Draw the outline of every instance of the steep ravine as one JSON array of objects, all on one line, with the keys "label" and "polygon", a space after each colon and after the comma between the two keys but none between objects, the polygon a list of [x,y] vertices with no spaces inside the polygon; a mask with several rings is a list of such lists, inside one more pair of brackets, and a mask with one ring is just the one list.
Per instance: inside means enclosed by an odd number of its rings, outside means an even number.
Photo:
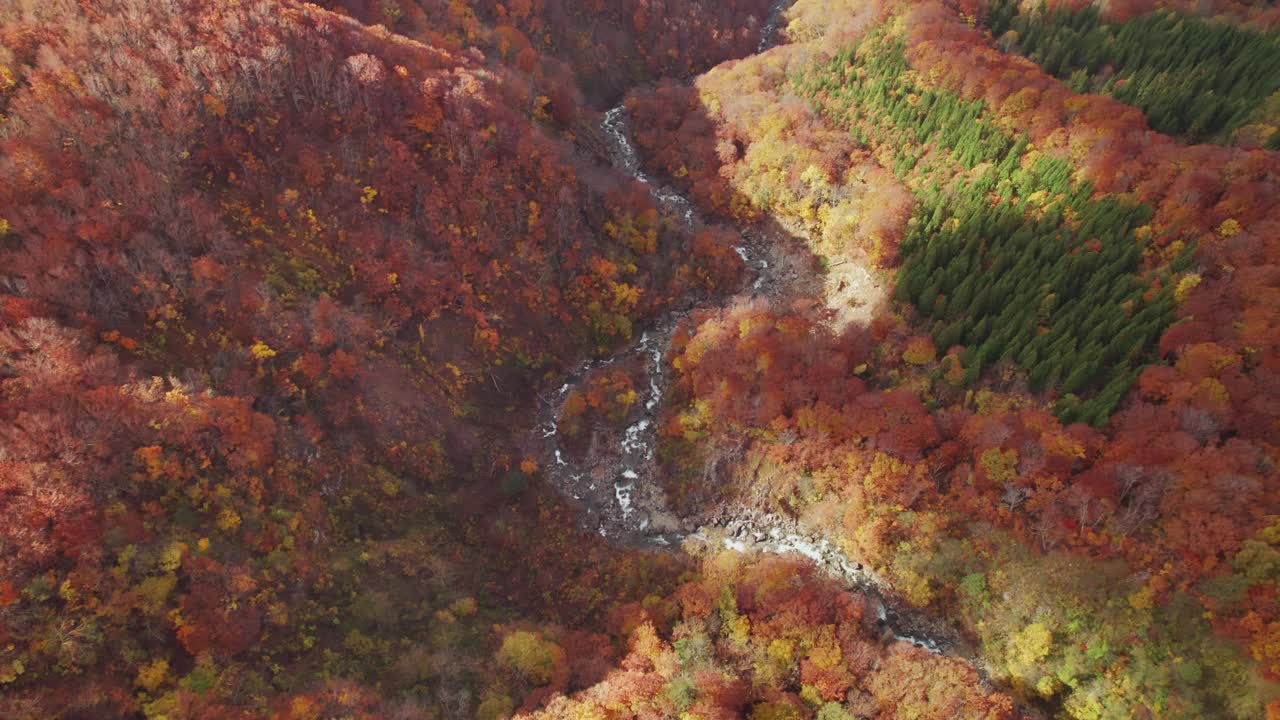
[{"label": "steep ravine", "polygon": [[[941,654],[956,647],[959,640],[945,626],[893,601],[885,583],[822,536],[804,532],[793,519],[744,508],[717,508],[713,522],[701,525],[696,517],[678,517],[671,512],[656,474],[657,421],[668,384],[666,357],[674,331],[689,313],[678,309],[664,316],[642,334],[638,342],[607,358],[585,362],[549,397],[543,398],[538,425],[545,444],[547,474],[554,485],[582,506],[583,522],[601,535],[628,544],[675,547],[689,541],[718,543],[735,550],[799,555],[808,558],[827,573],[879,601],[881,616],[894,637]],[[644,381],[638,389],[638,411],[612,448],[591,451],[578,461],[562,445],[557,421],[565,399],[572,389],[579,388],[593,371],[614,364],[643,367]],[[676,190],[647,176],[631,139],[625,109],[620,106],[607,112],[602,124],[614,166],[648,186],[662,208],[694,227],[705,223],[692,201]],[[750,297],[773,295],[780,280],[777,265],[767,260],[768,242],[750,228],[741,231],[742,242],[734,248],[750,270],[742,291],[715,304],[725,306]]]},{"label": "steep ravine", "polygon": [[[958,634],[944,622],[901,603],[882,579],[819,534],[806,531],[793,519],[744,507],[719,507],[705,514],[712,521],[674,515],[656,475],[657,422],[668,384],[666,357],[675,330],[689,311],[674,309],[642,333],[638,341],[607,358],[584,362],[553,392],[541,398],[538,428],[544,445],[546,474],[552,484],[580,505],[583,525],[618,543],[656,547],[678,547],[687,543],[713,543],[733,550],[797,555],[808,559],[827,574],[875,600],[886,634],[936,653],[965,657],[980,665]],[[563,445],[558,419],[565,399],[573,389],[581,389],[593,371],[616,364],[628,368],[643,367],[644,382],[637,384],[637,410],[623,433],[601,428],[595,435],[614,440],[608,448],[593,447],[577,460]],[[681,192],[646,174],[632,139],[626,109],[621,104],[606,113],[600,127],[612,166],[645,184],[662,208],[694,228],[707,224],[692,201]],[[782,283],[777,262],[770,262],[771,243],[755,228],[739,228],[741,242],[734,248],[748,268],[748,277],[738,294],[706,301],[703,308],[722,307],[753,297],[776,296]],[[770,48],[788,1],[783,0],[772,7],[759,51]]]}]

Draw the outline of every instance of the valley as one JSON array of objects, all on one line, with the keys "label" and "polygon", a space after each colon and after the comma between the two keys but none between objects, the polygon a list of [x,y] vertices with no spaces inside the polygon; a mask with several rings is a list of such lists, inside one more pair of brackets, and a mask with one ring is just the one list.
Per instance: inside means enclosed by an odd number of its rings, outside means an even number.
[{"label": "valley", "polygon": [[23,719],[258,720],[1083,720],[1280,718],[1280,90],[1268,66],[1280,53],[1280,11],[1265,2],[894,0],[242,0],[0,2],[0,717]]}]

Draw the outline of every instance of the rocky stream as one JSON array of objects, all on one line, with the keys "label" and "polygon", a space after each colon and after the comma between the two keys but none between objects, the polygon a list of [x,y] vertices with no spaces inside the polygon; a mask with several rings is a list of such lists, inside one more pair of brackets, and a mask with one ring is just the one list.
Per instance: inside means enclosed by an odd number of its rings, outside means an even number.
[{"label": "rocky stream", "polygon": [[[545,472],[553,485],[577,503],[584,526],[622,545],[676,548],[693,543],[713,543],[737,551],[794,555],[812,561],[821,571],[873,600],[887,635],[939,654],[969,655],[958,636],[946,624],[898,601],[891,589],[869,569],[816,532],[808,531],[790,518],[749,508],[720,507],[702,517],[679,517],[664,496],[655,454],[658,442],[657,425],[668,384],[667,356],[674,332],[690,311],[673,309],[653,323],[637,341],[606,358],[584,362],[554,391],[542,398],[538,425],[545,451]],[[627,368],[643,367],[644,384],[638,388],[637,410],[615,446],[577,461],[563,445],[558,419],[569,392],[584,385],[593,371],[616,363]],[[695,229],[706,222],[692,201],[676,189],[645,173],[639,153],[632,141],[628,115],[624,104],[607,111],[600,128],[608,146],[610,162],[619,170],[646,185],[661,208]],[[770,242],[755,228],[740,228],[735,250],[748,269],[748,279],[736,295],[705,301],[703,308],[723,307],[746,299],[775,295],[780,280],[776,262],[770,263]],[[759,50],[763,52],[773,45],[788,0],[773,5]]]}]

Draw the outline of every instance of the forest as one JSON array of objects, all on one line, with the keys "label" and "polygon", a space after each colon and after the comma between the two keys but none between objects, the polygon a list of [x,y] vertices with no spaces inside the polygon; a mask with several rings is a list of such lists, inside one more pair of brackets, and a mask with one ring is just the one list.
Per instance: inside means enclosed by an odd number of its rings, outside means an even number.
[{"label": "forest", "polygon": [[1280,720],[1280,75],[1280,8],[1246,0],[921,0],[316,0],[18,0],[0,4],[0,718],[526,720],[1057,720],[1169,719]]},{"label": "forest", "polygon": [[1000,0],[991,6],[986,23],[998,40],[1034,60],[1047,73],[1065,81],[1077,93],[1095,89],[1142,110],[1153,130],[1198,141],[1229,138],[1247,124],[1256,141],[1272,149],[1280,149],[1276,126],[1280,121],[1280,79],[1270,69],[1280,64],[1280,40],[1275,35],[1164,10],[1118,23],[1103,21],[1094,5],[1073,12],[1064,7],[1022,14],[1013,0]]}]

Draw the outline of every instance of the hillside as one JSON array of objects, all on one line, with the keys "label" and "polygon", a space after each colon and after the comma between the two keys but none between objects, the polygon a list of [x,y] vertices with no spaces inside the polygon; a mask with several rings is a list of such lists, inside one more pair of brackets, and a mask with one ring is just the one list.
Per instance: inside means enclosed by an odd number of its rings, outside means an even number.
[{"label": "hillside", "polygon": [[845,0],[482,1],[58,0],[0,6],[0,716],[11,718],[546,719],[1280,718],[1280,75],[1280,14],[1265,4]]}]

